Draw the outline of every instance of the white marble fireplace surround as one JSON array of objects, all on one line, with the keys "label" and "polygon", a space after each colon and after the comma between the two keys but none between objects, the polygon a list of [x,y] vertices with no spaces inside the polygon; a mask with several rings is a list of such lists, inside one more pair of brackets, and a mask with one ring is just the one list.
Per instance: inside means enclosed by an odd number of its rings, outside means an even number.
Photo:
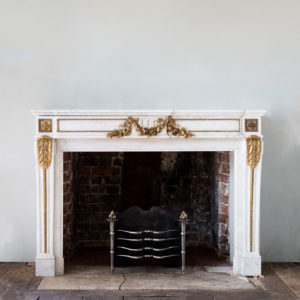
[{"label": "white marble fireplace surround", "polygon": [[[231,226],[230,230],[231,242],[230,246],[233,257],[233,273],[250,276],[261,275],[261,258],[259,250],[260,222],[260,193],[262,154],[263,147],[261,129],[261,118],[265,112],[261,110],[221,110],[217,111],[205,110],[192,111],[152,110],[109,111],[99,110],[41,110],[32,112],[35,117],[36,126],[35,139],[37,200],[36,271],[36,276],[55,276],[64,274],[63,239],[63,152],[81,152],[88,151],[92,152],[147,151],[231,151],[231,190],[229,203]],[[169,116],[176,120],[178,127],[184,127],[195,135],[188,138],[167,135],[166,130],[162,131],[159,135],[148,138],[144,136],[139,136],[133,128],[131,135],[121,138],[107,138],[107,133],[112,130],[119,129],[121,124],[130,116],[139,119],[139,124],[145,127],[155,126],[155,120]],[[253,157],[255,162],[251,165]],[[254,140],[249,137],[254,135]]]}]

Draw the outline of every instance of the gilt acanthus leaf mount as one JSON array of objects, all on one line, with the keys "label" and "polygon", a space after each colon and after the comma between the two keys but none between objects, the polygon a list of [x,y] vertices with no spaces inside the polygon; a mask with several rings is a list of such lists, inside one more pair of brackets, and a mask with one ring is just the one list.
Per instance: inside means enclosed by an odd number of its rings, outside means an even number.
[{"label": "gilt acanthus leaf mount", "polygon": [[52,151],[52,146],[53,140],[51,137],[47,136],[40,136],[42,137],[38,138],[37,142],[38,160],[41,167],[45,170],[47,170],[51,163]]}]

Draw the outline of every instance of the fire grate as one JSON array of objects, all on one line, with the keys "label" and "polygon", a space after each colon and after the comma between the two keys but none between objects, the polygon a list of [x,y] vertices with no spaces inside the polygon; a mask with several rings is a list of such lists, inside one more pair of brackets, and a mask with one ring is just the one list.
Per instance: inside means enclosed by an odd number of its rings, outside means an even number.
[{"label": "fire grate", "polygon": [[109,216],[108,220],[110,224],[110,245],[111,271],[113,274],[115,265],[115,260],[124,259],[129,259],[138,260],[146,258],[150,258],[160,260],[166,260],[172,258],[181,258],[181,264],[182,274],[185,270],[185,256],[186,254],[185,247],[186,225],[188,221],[187,214],[183,211],[178,219],[171,213],[157,206],[153,207],[149,210],[144,211],[139,207],[134,206],[117,215],[112,211]]}]

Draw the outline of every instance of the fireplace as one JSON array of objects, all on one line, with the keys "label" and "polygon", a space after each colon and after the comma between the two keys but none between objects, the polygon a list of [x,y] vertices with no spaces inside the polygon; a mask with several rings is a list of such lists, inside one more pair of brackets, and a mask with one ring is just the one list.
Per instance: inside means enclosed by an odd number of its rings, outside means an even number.
[{"label": "fireplace", "polygon": [[187,234],[187,247],[194,247],[205,246],[217,249],[219,255],[229,256],[229,202],[230,152],[64,152],[64,258],[71,258],[76,248],[103,248],[108,247],[110,242],[109,231],[106,220],[112,210],[119,213],[131,207],[137,206],[144,210],[148,210],[155,206],[159,206],[179,217],[180,212],[185,211],[190,219]]},{"label": "fireplace", "polygon": [[37,188],[37,247],[36,274],[44,276],[64,275],[64,259],[69,257],[79,247],[109,246],[108,224],[104,222],[111,209],[120,212],[130,207],[138,205],[145,210],[157,205],[177,214],[184,210],[191,220],[187,230],[187,247],[203,245],[216,248],[219,254],[230,256],[233,262],[233,273],[245,275],[261,275],[261,258],[259,252],[259,225],[260,181],[262,154],[261,118],[263,111],[191,111],[187,112],[149,111],[35,111],[36,120]]},{"label": "fireplace", "polygon": [[[63,223],[64,231],[63,248],[64,258],[72,262],[72,256],[80,256],[80,250],[109,248],[110,243],[109,228],[106,220],[111,211],[122,214],[124,210],[136,207],[142,208],[144,214],[155,207],[159,207],[178,219],[182,211],[187,213],[189,220],[187,230],[186,246],[196,248],[206,247],[218,252],[218,256],[229,256],[229,196],[230,152],[64,152],[64,212]],[[137,231],[141,231],[142,227],[135,223]],[[156,227],[155,231],[162,231],[167,229]],[[147,223],[145,230],[149,230],[151,226]],[[156,216],[151,216],[153,223]],[[135,227],[126,229],[132,231]],[[165,251],[164,255],[171,254]]]}]

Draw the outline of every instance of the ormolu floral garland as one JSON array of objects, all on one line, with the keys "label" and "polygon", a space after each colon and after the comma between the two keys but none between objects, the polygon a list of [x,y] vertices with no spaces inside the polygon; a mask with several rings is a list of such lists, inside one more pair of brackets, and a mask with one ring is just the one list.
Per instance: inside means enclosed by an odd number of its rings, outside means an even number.
[{"label": "ormolu floral garland", "polygon": [[169,135],[178,136],[176,137],[182,136],[185,138],[189,138],[195,135],[189,131],[185,127],[178,128],[175,120],[170,116],[164,118],[160,118],[156,120],[157,126],[149,127],[150,128],[139,126],[139,118],[128,117],[125,121],[121,126],[122,129],[110,131],[107,135],[108,138],[119,138],[131,135],[132,131],[132,127],[133,125],[140,136],[145,136],[150,137],[155,136],[162,132],[162,131],[166,126],[167,134]]}]

